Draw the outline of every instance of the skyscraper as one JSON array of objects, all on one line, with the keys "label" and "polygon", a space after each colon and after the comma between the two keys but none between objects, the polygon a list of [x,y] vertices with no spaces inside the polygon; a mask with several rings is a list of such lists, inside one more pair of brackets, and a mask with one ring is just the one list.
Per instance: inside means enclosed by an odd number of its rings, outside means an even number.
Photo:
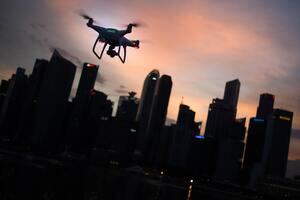
[{"label": "skyscraper", "polygon": [[36,59],[33,69],[32,73],[29,77],[28,86],[28,91],[23,99],[24,103],[23,109],[20,111],[21,119],[18,125],[18,133],[16,138],[15,138],[18,143],[27,144],[31,142],[29,141],[33,138],[32,137],[34,118],[34,114],[36,106],[36,104],[38,101],[38,95],[40,92],[41,86],[42,80],[43,82],[45,72],[47,67],[49,67],[49,62],[46,60],[40,59]]},{"label": "skyscraper", "polygon": [[228,136],[229,132],[230,125],[234,122],[235,118],[235,111],[232,106],[231,106],[224,102],[224,100],[216,98],[217,99],[213,99],[213,101],[209,106],[208,114],[205,131],[205,137],[210,138],[216,139],[218,140],[226,138]]},{"label": "skyscraper", "polygon": [[293,118],[293,114],[292,112],[280,109],[275,109],[272,115],[269,117],[265,142],[263,158],[264,170],[265,170],[264,175],[275,177],[283,178],[285,176],[288,158],[289,147],[291,132]]},{"label": "skyscraper", "polygon": [[233,107],[234,108],[236,108],[238,103],[239,94],[240,88],[240,81],[238,79],[234,79],[236,80],[228,81],[226,84],[224,94],[224,98],[223,98],[225,103]]},{"label": "skyscraper", "polygon": [[99,66],[94,64],[88,63],[84,63],[82,70],[81,76],[79,82],[76,95],[75,98],[78,99],[88,98],[90,92],[94,87],[98,72]]},{"label": "skyscraper", "polygon": [[260,95],[259,105],[257,109],[257,112],[256,117],[258,118],[262,118],[267,119],[267,118],[271,113],[272,115],[274,103],[275,97],[274,95],[266,93]]},{"label": "skyscraper", "polygon": [[236,79],[226,83],[224,94],[224,99],[218,99],[220,98],[213,99],[213,101],[209,106],[209,108],[207,120],[205,132],[205,136],[219,140],[220,139],[228,137],[230,125],[234,123],[236,115],[240,86],[240,80]]},{"label": "skyscraper", "polygon": [[248,132],[246,145],[243,166],[243,172],[245,184],[249,181],[253,183],[253,178],[251,178],[252,174],[255,173],[257,167],[261,164],[263,157],[263,151],[265,147],[268,119],[270,119],[269,116],[272,115],[274,102],[275,98],[272,94],[265,93],[260,95],[259,104],[257,111],[256,117],[250,119]]},{"label": "skyscraper", "polygon": [[151,156],[150,154],[154,155],[155,153],[152,151],[156,149],[156,146],[160,137],[160,134],[165,122],[168,108],[169,100],[172,88],[172,80],[170,76],[166,75],[162,75],[159,79],[159,80],[156,86],[154,95],[154,99],[151,111],[149,122],[147,130],[146,140],[146,157]]},{"label": "skyscraper", "polygon": [[174,132],[174,137],[168,139],[172,141],[171,145],[170,154],[170,164],[174,167],[183,169],[187,167],[187,160],[189,156],[187,155],[189,154],[193,139],[194,139],[195,135],[199,134],[196,129],[195,120],[194,122],[195,116],[195,112],[188,106],[180,103],[176,126]]},{"label": "skyscraper", "polygon": [[118,104],[118,108],[117,110],[116,117],[119,118],[133,122],[133,120],[134,122],[136,117],[138,106],[138,98],[135,97],[136,92],[129,92],[129,96],[120,96]]},{"label": "skyscraper", "polygon": [[138,137],[137,148],[138,150],[142,150],[145,144],[146,135],[146,131],[147,129],[150,116],[151,108],[153,104],[154,96],[155,89],[159,78],[160,76],[159,71],[154,69],[147,76],[144,82],[138,109],[136,119],[137,120],[139,124]]},{"label": "skyscraper", "polygon": [[[84,135],[82,135],[83,131],[81,129],[84,124],[83,120],[87,119],[89,101],[91,97],[91,93],[94,87],[98,71],[99,66],[89,63],[84,63],[83,66],[78,86],[75,98],[74,98],[72,103],[73,103],[71,111],[71,115],[69,119],[67,130],[67,143],[71,145],[74,151],[75,150],[80,146],[78,141],[83,140],[83,137],[87,137]],[[86,134],[85,131],[84,134]]]},{"label": "skyscraper", "polygon": [[49,65],[46,70],[44,76],[38,96],[38,100],[36,110],[35,120],[34,135],[34,143],[39,147],[47,150],[52,149],[58,150],[62,137],[62,131],[64,126],[64,122],[66,115],[66,111],[68,100],[72,86],[76,70],[76,66],[72,63],[64,58],[55,50],[51,58]]},{"label": "skyscraper", "polygon": [[8,86],[6,95],[2,105],[2,107],[0,115],[0,120],[1,136],[9,137],[11,140],[15,135],[17,126],[15,125],[19,123],[20,117],[20,110],[22,110],[24,104],[23,100],[26,94],[27,90],[28,82],[28,78],[26,74],[25,76],[25,69],[21,68],[17,68],[16,72],[17,73],[13,74]]},{"label": "skyscraper", "polygon": [[227,138],[223,138],[218,144],[217,156],[217,160],[215,176],[222,179],[233,180],[237,180],[239,176],[240,173],[243,154],[244,148],[244,144],[243,142],[246,130],[245,124],[246,120],[246,118],[241,118],[243,119],[237,119],[230,125],[229,134]]},{"label": "skyscraper", "polygon": [[249,127],[247,136],[245,152],[244,157],[243,168],[244,180],[246,184],[249,180],[250,176],[255,165],[260,163],[262,161],[263,151],[264,146],[265,142],[266,133],[267,119],[261,118],[251,118],[249,123]]}]

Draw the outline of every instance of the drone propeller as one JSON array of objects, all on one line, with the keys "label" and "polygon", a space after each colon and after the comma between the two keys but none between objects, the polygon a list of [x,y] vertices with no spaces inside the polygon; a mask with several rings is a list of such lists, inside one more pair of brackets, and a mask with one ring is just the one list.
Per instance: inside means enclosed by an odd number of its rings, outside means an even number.
[{"label": "drone propeller", "polygon": [[[135,21],[129,24],[133,25],[132,26],[137,28],[140,27],[145,27],[146,26],[145,23],[139,21]],[[123,26],[127,27],[129,25],[127,24]]]},{"label": "drone propeller", "polygon": [[80,16],[87,20],[88,20],[92,19],[95,23],[96,22],[95,19],[94,21],[92,17],[91,17],[83,11],[81,10],[77,10],[76,13]]}]

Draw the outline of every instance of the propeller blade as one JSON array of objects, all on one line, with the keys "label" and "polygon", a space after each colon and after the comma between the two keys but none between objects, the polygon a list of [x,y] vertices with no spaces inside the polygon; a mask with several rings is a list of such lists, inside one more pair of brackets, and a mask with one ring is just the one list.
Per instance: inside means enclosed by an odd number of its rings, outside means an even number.
[{"label": "propeller blade", "polygon": [[[78,10],[74,12],[76,12],[76,14],[77,14],[83,18],[87,20],[94,19],[91,17],[82,10]],[[98,22],[94,20],[93,20],[96,24]]]},{"label": "propeller blade", "polygon": [[[140,27],[146,27],[146,24],[142,22],[138,21],[135,21],[129,24],[133,25],[132,26],[137,28]],[[128,25],[127,23],[126,25],[122,25],[125,27],[129,26]]]}]

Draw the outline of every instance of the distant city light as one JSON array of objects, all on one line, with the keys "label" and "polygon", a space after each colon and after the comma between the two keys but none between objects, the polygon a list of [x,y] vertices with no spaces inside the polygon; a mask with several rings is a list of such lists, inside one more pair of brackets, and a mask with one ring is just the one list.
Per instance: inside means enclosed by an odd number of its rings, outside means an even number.
[{"label": "distant city light", "polygon": [[190,183],[193,183],[193,179],[192,180],[191,178]]},{"label": "distant city light", "polygon": [[205,136],[200,135],[196,135],[195,138],[198,139],[205,139]]},{"label": "distant city light", "polygon": [[255,118],[254,121],[255,122],[264,122],[264,119]]},{"label": "distant city light", "polygon": [[89,68],[97,67],[96,66],[96,65],[88,63],[86,66]]},{"label": "distant city light", "polygon": [[278,117],[283,120],[290,121],[291,119],[289,117],[283,116]]},{"label": "distant city light", "polygon": [[132,129],[134,128],[130,129],[130,133],[131,132],[135,133],[136,131],[136,129]]},{"label": "distant city light", "polygon": [[164,172],[162,171],[159,173],[162,175],[164,175]]}]

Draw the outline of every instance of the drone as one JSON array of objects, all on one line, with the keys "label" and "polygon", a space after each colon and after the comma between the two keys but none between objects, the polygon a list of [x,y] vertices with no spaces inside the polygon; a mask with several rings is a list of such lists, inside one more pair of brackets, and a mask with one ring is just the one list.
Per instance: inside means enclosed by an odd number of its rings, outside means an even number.
[{"label": "drone", "polygon": [[[93,29],[97,32],[99,33],[99,34],[93,46],[93,52],[98,59],[100,60],[102,57],[103,53],[107,46],[108,45],[110,46],[106,52],[108,56],[112,57],[118,56],[122,63],[125,63],[126,59],[126,48],[129,47],[139,48],[140,41],[138,40],[130,40],[125,37],[125,35],[131,33],[133,27],[138,27],[141,25],[138,23],[131,23],[127,25],[127,29],[123,30],[119,30],[111,28],[106,28],[99,26],[94,25],[94,19],[89,16],[85,14],[80,14],[84,19],[88,20],[87,25],[89,27]],[[104,43],[102,50],[100,54],[100,56],[95,50],[98,43],[99,42]],[[121,56],[121,47],[123,47],[123,56]],[[116,52],[115,48],[117,47],[119,48]]]}]

